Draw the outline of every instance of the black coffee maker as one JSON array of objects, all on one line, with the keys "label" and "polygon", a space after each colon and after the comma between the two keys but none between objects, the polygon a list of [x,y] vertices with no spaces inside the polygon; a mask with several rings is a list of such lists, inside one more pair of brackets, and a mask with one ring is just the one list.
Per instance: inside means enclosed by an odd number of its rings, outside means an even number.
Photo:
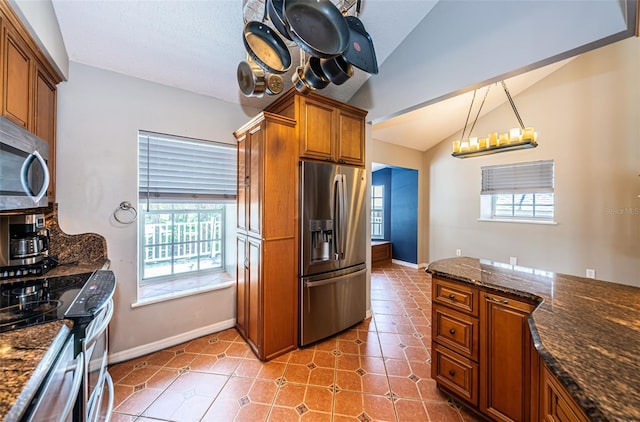
[{"label": "black coffee maker", "polygon": [[48,257],[50,240],[49,231],[46,227],[44,214],[27,214],[23,215],[0,216],[0,278],[35,275],[43,274],[50,266]]}]

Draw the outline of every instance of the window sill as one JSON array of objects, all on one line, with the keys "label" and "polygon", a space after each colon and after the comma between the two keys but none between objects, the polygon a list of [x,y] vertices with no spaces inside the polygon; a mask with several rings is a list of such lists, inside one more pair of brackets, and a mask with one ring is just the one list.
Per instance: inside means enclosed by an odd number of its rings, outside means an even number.
[{"label": "window sill", "polygon": [[131,304],[131,308],[135,308],[180,298],[186,297],[218,290],[226,289],[235,286],[236,281],[232,279],[229,280],[221,281],[214,284],[203,286],[194,287],[189,289],[184,289],[172,291],[160,294],[151,295],[147,297],[138,299],[137,302]]},{"label": "window sill", "polygon": [[515,219],[494,219],[480,218],[476,221],[486,222],[490,222],[511,223],[528,224],[551,225],[557,225],[558,223],[554,221],[537,220]]}]

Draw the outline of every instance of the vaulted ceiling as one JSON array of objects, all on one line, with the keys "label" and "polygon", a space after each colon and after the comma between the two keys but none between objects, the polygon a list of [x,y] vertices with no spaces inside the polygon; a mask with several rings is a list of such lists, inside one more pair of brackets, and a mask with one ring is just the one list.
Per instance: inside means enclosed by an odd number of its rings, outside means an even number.
[{"label": "vaulted ceiling", "polygon": [[[564,60],[582,52],[629,36],[635,25],[635,2],[614,0],[530,1],[490,0],[363,0],[360,18],[373,39],[380,71],[376,76],[359,70],[342,86],[331,85],[318,93],[370,110],[367,118],[373,121],[373,138],[424,151],[459,130],[470,101],[470,91],[507,78],[511,93],[515,95],[562,65]],[[247,59],[242,37],[245,20],[261,20],[264,0],[84,0],[52,0],[53,5],[69,60],[125,74],[221,99],[254,110],[262,109],[276,98],[266,95],[262,98],[246,97],[238,90],[236,71],[238,63]],[[496,88],[483,109],[486,113],[507,99]],[[291,86],[291,74],[299,63],[298,48],[292,43],[293,68],[284,76],[285,88]],[[338,7],[349,7],[354,0],[333,0]],[[29,0],[13,0],[19,4]]]}]

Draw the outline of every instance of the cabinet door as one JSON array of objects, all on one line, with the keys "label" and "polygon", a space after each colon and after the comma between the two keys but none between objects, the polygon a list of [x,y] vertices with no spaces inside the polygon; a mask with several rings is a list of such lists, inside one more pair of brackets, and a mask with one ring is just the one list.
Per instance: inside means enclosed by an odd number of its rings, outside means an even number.
[{"label": "cabinet door", "polygon": [[540,412],[540,420],[548,422],[586,422],[589,420],[583,412],[571,398],[566,391],[549,371],[545,366],[542,371],[541,389],[542,389],[540,396],[541,401]]},{"label": "cabinet door", "polygon": [[49,156],[48,163],[50,178],[48,197],[50,203],[55,202],[55,177],[56,155],[56,86],[51,77],[38,66],[36,66],[35,93],[34,98],[35,102],[34,107],[34,124],[33,133],[49,143]]},{"label": "cabinet door", "polygon": [[33,63],[33,59],[28,48],[15,32],[9,26],[3,26],[2,33],[3,42],[2,51],[2,65],[4,74],[3,87],[2,110],[3,115],[11,120],[15,123],[27,129],[31,128],[31,119],[30,100],[32,93],[31,75]]},{"label": "cabinet door", "polygon": [[480,405],[481,411],[497,421],[526,421],[529,415],[530,397],[530,332],[527,321],[528,314],[533,310],[533,306],[506,297],[484,292],[482,296],[481,316],[481,340],[482,348],[480,369]]},{"label": "cabinet door", "polygon": [[260,235],[262,231],[261,223],[262,221],[262,197],[263,181],[261,176],[262,166],[262,152],[264,132],[262,124],[252,129],[247,135],[247,148],[249,148],[247,168],[248,172],[248,185],[246,194],[248,195],[248,230],[253,234]]},{"label": "cabinet door", "polygon": [[338,135],[337,150],[338,148],[337,161],[343,163],[364,166],[364,119],[362,115],[347,112],[343,110],[338,110]]},{"label": "cabinet door", "polygon": [[[247,157],[247,145],[246,136],[244,136],[238,140],[237,161],[237,182],[238,186],[237,191],[237,228],[240,230],[247,231],[247,219],[248,209],[246,201],[248,200],[247,193],[249,178],[246,165]],[[237,264],[241,264],[239,260]]]},{"label": "cabinet door", "polygon": [[258,239],[248,238],[248,245],[247,249],[248,261],[247,286],[248,290],[247,297],[248,301],[247,306],[247,338],[259,357],[263,360],[263,352],[262,347],[263,343],[262,338],[263,334],[262,329],[262,273],[261,250],[261,243]]},{"label": "cabinet door", "polygon": [[247,295],[248,291],[247,286],[248,277],[247,240],[246,236],[241,235],[237,237],[237,255],[236,278],[236,327],[242,336],[246,338],[247,326]]},{"label": "cabinet door", "polygon": [[335,132],[334,115],[334,107],[308,98],[301,99],[300,112],[300,127],[299,131],[300,141],[300,156],[308,158],[333,161],[335,156],[334,147]]}]

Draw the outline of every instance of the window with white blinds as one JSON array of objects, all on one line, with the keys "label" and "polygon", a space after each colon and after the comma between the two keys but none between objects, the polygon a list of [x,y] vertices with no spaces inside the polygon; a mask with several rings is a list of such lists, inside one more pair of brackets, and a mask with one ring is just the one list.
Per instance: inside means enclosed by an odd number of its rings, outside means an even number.
[{"label": "window with white blinds", "polygon": [[226,231],[235,226],[235,220],[226,216],[235,214],[235,201],[237,193],[237,148],[235,144],[226,144],[143,131],[139,131],[139,194],[141,203],[139,220],[139,263],[138,302],[151,302],[191,294],[225,285],[233,278],[225,273],[227,248],[231,254],[234,243],[227,240]]},{"label": "window with white blinds", "polygon": [[143,131],[139,131],[139,194],[141,200],[206,201],[219,201],[230,202],[235,201],[237,190],[237,167],[236,145],[213,142]]},{"label": "window with white blinds", "polygon": [[553,222],[555,210],[554,185],[554,162],[550,160],[534,162],[482,167],[481,212],[481,219],[542,222]]},{"label": "window with white blinds", "polygon": [[544,193],[553,192],[554,186],[554,163],[551,159],[550,161],[542,161],[504,165],[486,166],[482,167],[482,195],[504,193]]}]

